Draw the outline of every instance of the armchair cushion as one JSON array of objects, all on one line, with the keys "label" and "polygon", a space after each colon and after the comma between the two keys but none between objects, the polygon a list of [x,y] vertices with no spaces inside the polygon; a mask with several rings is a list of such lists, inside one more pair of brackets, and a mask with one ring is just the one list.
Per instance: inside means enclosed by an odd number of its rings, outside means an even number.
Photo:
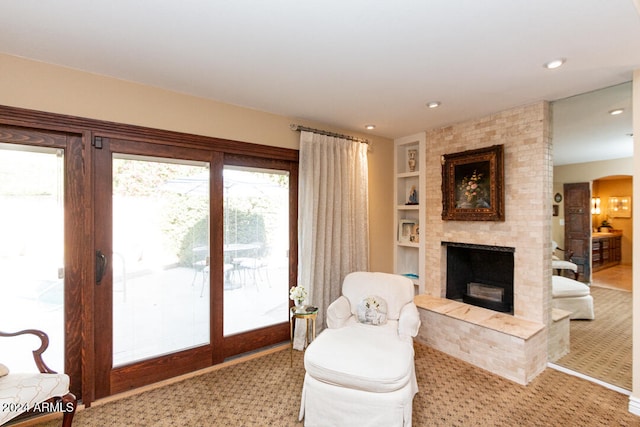
[{"label": "armchair cushion", "polygon": [[413,376],[413,343],[398,339],[393,328],[379,327],[357,324],[350,327],[324,330],[305,351],[305,366],[307,374],[322,382],[348,388],[379,393],[389,392],[400,389],[408,384]]},{"label": "armchair cushion", "polygon": [[0,377],[2,377],[8,375],[9,371],[8,367],[2,364],[0,364]]},{"label": "armchair cushion", "polygon": [[70,377],[65,374],[59,374],[49,368],[43,360],[42,355],[49,345],[49,338],[43,331],[32,329],[27,329],[12,333],[0,331],[0,338],[4,339],[24,335],[33,335],[40,339],[40,347],[32,351],[33,358],[39,373],[13,373],[0,377],[0,426],[24,412],[42,409],[40,405],[44,402],[53,402],[55,405],[53,410],[64,412],[62,426],[71,427],[77,404],[76,397],[69,391]]},{"label": "armchair cushion", "polygon": [[359,323],[371,325],[383,325],[387,323],[387,303],[382,297],[371,295],[362,299],[358,305],[357,312],[357,319]]},{"label": "armchair cushion", "polygon": [[27,409],[31,409],[35,405],[44,401],[53,396],[62,396],[69,393],[69,377],[65,374],[52,374],[42,373],[38,374],[30,373],[14,373],[0,378],[0,407],[10,409],[7,411],[0,411],[0,425],[14,418]]},{"label": "armchair cushion", "polygon": [[574,273],[578,273],[578,268],[577,264],[574,263],[569,261],[559,260],[553,260],[552,258],[552,269],[556,270],[560,270],[564,269],[573,271]]}]

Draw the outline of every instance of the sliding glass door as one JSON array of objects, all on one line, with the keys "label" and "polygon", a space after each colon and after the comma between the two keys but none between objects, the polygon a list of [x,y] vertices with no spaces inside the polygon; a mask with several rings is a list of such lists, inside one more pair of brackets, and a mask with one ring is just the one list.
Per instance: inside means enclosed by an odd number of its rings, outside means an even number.
[{"label": "sliding glass door", "polygon": [[211,365],[211,264],[210,260],[211,154],[197,150],[159,150],[153,145],[113,139],[103,139],[100,148],[95,150],[97,191],[95,196],[96,212],[96,315],[97,397],[110,395],[157,379]]},{"label": "sliding glass door", "polygon": [[291,185],[292,163],[223,154],[211,150],[170,147],[104,137],[95,151],[95,284],[96,398],[101,397],[219,363],[228,357],[288,340],[288,291],[295,273],[290,257],[293,239],[291,202],[296,187]]},{"label": "sliding glass door", "polygon": [[289,258],[289,172],[281,170],[226,166],[224,170],[224,278],[224,335],[226,336],[288,322]]},{"label": "sliding glass door", "polygon": [[[0,294],[0,330],[14,332],[25,329],[40,329],[49,335],[50,345],[46,355],[47,364],[54,370],[64,371],[64,293],[65,287],[64,272],[64,152],[62,148],[39,147],[0,143]],[[22,350],[2,354],[3,360],[14,372],[31,371],[36,368],[33,360],[28,357],[33,349],[34,343],[24,339]]]},{"label": "sliding glass door", "polygon": [[[71,376],[71,390],[86,404],[104,397],[217,364],[230,357],[288,341],[288,291],[297,278],[297,152],[293,150],[0,106],[0,267],[0,329],[10,331],[33,328],[44,330],[51,340],[44,358],[50,367]],[[21,355],[17,360],[3,360],[14,370],[31,369],[33,363]],[[32,351],[33,342],[24,343],[25,351]]]},{"label": "sliding glass door", "polygon": [[117,367],[210,343],[209,318],[209,171],[209,164],[153,157],[125,155],[114,153],[112,164],[113,251],[110,255],[112,264],[113,338],[113,366]]}]

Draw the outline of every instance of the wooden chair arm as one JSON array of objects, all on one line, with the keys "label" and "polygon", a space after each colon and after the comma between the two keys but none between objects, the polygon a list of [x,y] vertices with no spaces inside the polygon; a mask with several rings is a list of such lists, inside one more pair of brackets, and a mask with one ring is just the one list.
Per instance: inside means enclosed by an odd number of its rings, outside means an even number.
[{"label": "wooden chair arm", "polygon": [[34,360],[36,365],[38,369],[41,373],[48,373],[53,374],[57,373],[48,367],[44,362],[42,357],[42,353],[47,349],[49,344],[49,340],[47,334],[42,331],[33,329],[29,329],[12,333],[4,332],[0,331],[0,337],[12,337],[29,334],[37,336],[41,341],[40,347],[32,351]]},{"label": "wooden chair arm", "polygon": [[556,249],[565,253],[564,259],[570,261],[572,260],[572,257],[574,252],[571,250],[566,251],[563,249],[559,247],[556,247]]}]

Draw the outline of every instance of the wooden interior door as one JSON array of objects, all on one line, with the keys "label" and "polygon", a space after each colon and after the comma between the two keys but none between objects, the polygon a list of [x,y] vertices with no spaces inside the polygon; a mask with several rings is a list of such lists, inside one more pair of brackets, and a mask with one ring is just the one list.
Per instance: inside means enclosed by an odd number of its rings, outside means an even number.
[{"label": "wooden interior door", "polygon": [[564,246],[567,253],[572,253],[572,261],[578,265],[579,276],[579,280],[587,282],[591,281],[591,217],[590,206],[591,192],[589,183],[570,183],[564,185],[565,238]]}]

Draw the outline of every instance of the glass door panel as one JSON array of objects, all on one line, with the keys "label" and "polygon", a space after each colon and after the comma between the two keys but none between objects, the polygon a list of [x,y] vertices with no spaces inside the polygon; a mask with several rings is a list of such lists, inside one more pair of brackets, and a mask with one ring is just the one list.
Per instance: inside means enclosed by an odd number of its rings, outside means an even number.
[{"label": "glass door panel", "polygon": [[289,172],[277,170],[226,166],[223,171],[224,239],[224,335],[228,336],[281,323],[288,322],[289,258]]},{"label": "glass door panel", "polygon": [[117,367],[210,343],[209,254],[209,164],[139,156],[114,154],[112,163],[113,173],[113,257],[113,366]]},{"label": "glass door panel", "polygon": [[[46,363],[53,369],[60,372],[64,371],[64,199],[63,195],[64,173],[64,153],[62,149],[33,147],[14,144],[0,144],[0,294],[0,328],[4,331],[13,332],[25,329],[39,329],[48,334],[50,342],[46,355]],[[9,360],[12,354],[2,353],[3,362],[11,367],[12,371],[32,371],[36,368],[32,359],[21,356],[16,360]],[[24,350],[11,353],[19,355],[30,354],[37,342],[24,338]]]}]

